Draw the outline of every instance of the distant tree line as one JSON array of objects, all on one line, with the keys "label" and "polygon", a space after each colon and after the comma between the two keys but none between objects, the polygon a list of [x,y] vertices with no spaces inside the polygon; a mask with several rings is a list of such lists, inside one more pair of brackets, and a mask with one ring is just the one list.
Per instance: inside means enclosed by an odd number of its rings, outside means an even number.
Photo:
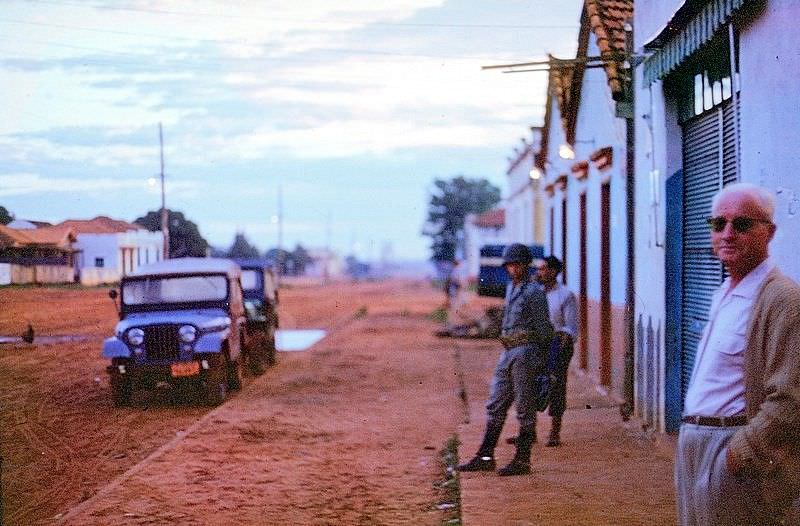
[{"label": "distant tree line", "polygon": [[[312,261],[308,252],[303,246],[298,244],[292,251],[282,249],[272,248],[261,254],[258,249],[249,242],[244,233],[237,233],[231,246],[227,249],[215,249],[203,238],[196,223],[186,218],[183,213],[178,211],[168,210],[170,253],[170,258],[211,256],[250,259],[264,259],[270,263],[284,275],[299,275],[304,274],[307,267]],[[146,212],[144,216],[136,218],[133,222],[152,232],[161,231],[161,215],[160,210]],[[13,214],[3,206],[0,206],[0,224],[5,225],[11,222],[14,218]]]},{"label": "distant tree line", "polygon": [[14,218],[12,214],[4,207],[0,205],[0,224],[5,225],[6,225],[11,222]]}]

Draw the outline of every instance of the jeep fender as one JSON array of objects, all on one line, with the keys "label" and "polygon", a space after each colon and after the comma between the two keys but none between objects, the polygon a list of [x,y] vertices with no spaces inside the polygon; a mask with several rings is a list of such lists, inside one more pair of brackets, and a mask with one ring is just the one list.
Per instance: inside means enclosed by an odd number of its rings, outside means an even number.
[{"label": "jeep fender", "polygon": [[102,352],[102,356],[105,358],[129,358],[131,355],[130,350],[124,342],[114,336],[104,340]]},{"label": "jeep fender", "polygon": [[229,330],[225,330],[223,331],[203,334],[197,341],[194,346],[194,353],[220,353],[222,351],[231,331]]}]

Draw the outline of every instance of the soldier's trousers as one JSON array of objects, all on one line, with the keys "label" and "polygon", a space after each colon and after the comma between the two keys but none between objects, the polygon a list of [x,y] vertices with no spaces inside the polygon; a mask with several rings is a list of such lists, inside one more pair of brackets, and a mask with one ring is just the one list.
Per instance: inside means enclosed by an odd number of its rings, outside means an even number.
[{"label": "soldier's trousers", "polygon": [[534,344],[528,344],[505,350],[499,357],[492,380],[490,395],[486,405],[488,425],[502,427],[504,423],[509,408],[514,404],[520,429],[531,429],[536,423],[535,393],[533,381],[535,377],[543,371],[545,367],[543,352]]},{"label": "soldier's trousers", "polygon": [[569,365],[574,352],[574,346],[571,338],[568,343],[562,345],[559,352],[558,361],[555,372],[555,381],[551,387],[550,394],[549,415],[559,417],[564,414],[566,407],[566,394]]}]

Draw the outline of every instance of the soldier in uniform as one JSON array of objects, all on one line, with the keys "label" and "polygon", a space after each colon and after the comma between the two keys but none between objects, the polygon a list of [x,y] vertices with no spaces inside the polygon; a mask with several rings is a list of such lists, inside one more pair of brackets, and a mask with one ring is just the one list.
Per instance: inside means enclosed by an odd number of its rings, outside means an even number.
[{"label": "soldier in uniform", "polygon": [[513,403],[516,409],[520,429],[516,444],[516,452],[512,461],[497,472],[500,476],[518,475],[530,473],[530,458],[532,445],[535,440],[536,400],[535,378],[546,371],[546,355],[554,333],[549,318],[547,299],[543,287],[529,276],[529,267],[533,259],[530,249],[523,244],[515,243],[506,248],[503,257],[503,263],[512,280],[506,288],[505,305],[500,339],[506,349],[500,356],[493,376],[490,395],[487,405],[487,420],[485,434],[476,454],[469,462],[458,466],[458,471],[493,471],[495,467],[494,450],[501,434],[508,410]]}]

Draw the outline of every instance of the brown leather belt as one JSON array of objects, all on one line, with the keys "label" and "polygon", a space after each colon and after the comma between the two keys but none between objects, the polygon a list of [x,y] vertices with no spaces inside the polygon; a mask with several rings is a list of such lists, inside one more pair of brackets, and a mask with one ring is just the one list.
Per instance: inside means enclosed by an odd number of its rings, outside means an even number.
[{"label": "brown leather belt", "polygon": [[682,422],[687,423],[704,426],[719,427],[729,427],[742,426],[747,424],[747,415],[723,416],[720,417],[712,416],[688,415],[682,417]]}]

